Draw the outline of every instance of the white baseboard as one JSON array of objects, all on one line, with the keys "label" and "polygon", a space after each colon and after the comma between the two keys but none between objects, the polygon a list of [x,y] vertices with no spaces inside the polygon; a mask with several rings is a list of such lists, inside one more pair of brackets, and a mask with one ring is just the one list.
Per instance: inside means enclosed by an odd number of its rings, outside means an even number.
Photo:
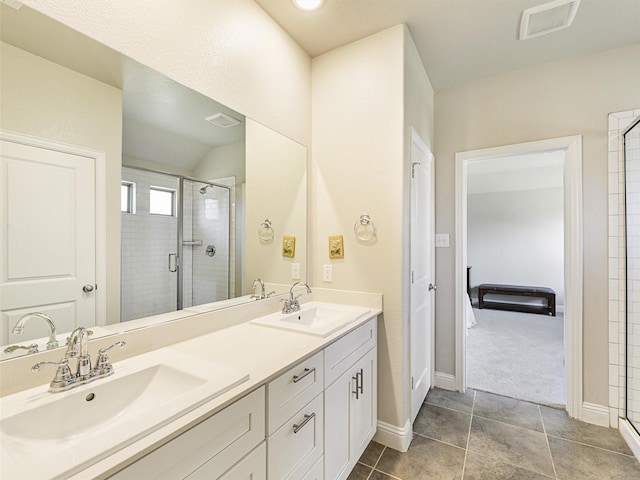
[{"label": "white baseboard", "polygon": [[634,454],[636,458],[640,461],[640,436],[635,430],[629,423],[627,419],[619,418],[619,429],[622,436],[625,440]]},{"label": "white baseboard", "polygon": [[583,402],[582,409],[582,416],[581,420],[587,423],[593,424],[595,425],[608,427],[610,426],[609,409],[608,407],[591,403]]},{"label": "white baseboard", "polygon": [[373,439],[374,441],[398,451],[403,452],[409,451],[408,450],[413,437],[412,425],[408,419],[404,427],[398,427],[378,420],[377,427],[377,431]]},{"label": "white baseboard", "polygon": [[440,372],[434,372],[434,378],[433,385],[434,387],[446,390],[456,391],[456,380],[454,375],[452,375]]}]

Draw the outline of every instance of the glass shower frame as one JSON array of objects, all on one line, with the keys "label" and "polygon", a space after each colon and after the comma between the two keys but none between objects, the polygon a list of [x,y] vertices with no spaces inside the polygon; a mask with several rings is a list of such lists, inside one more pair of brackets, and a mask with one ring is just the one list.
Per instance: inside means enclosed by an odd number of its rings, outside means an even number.
[{"label": "glass shower frame", "polygon": [[635,255],[636,251],[640,252],[640,205],[640,117],[638,117],[621,133],[624,165],[624,183],[625,187],[624,204],[625,217],[624,226],[625,230],[626,294],[625,323],[625,357],[626,361],[625,390],[625,416],[630,425],[640,434],[640,367],[640,344],[634,342],[640,335],[640,303],[636,298],[636,294],[640,295],[638,287],[640,283],[640,277],[636,278],[635,272],[640,272],[640,255]]},{"label": "glass shower frame", "polygon": [[[176,225],[176,236],[174,246],[167,253],[169,266],[165,255],[164,267],[171,270],[172,266],[171,254],[176,256],[174,266],[176,270],[175,297],[175,308],[161,308],[162,311],[154,312],[149,314],[158,314],[181,310],[187,307],[224,299],[219,298],[193,303],[193,293],[190,301],[185,302],[185,275],[188,270],[185,263],[185,248],[194,248],[194,246],[185,245],[185,240],[194,240],[192,235],[187,239],[185,235],[185,209],[186,185],[188,181],[192,183],[192,195],[195,199],[199,188],[205,186],[222,189],[226,204],[226,223],[224,218],[226,233],[226,248],[219,249],[215,256],[219,257],[226,249],[224,262],[226,263],[226,299],[234,296],[231,267],[232,257],[232,228],[233,224],[232,217],[232,187],[215,182],[204,181],[196,178],[155,169],[132,166],[122,166],[125,168],[149,174],[170,177],[176,193],[175,215]],[[140,315],[125,315],[125,307],[124,302],[121,308],[121,321],[132,320],[140,317]],[[133,308],[129,306],[129,310],[148,310],[148,307]],[[207,242],[203,241],[202,249],[204,254]],[[129,181],[123,174],[122,181]],[[196,280],[192,279],[190,285],[194,284]],[[125,286],[124,280],[121,289]],[[193,278],[193,267],[191,270]]]}]

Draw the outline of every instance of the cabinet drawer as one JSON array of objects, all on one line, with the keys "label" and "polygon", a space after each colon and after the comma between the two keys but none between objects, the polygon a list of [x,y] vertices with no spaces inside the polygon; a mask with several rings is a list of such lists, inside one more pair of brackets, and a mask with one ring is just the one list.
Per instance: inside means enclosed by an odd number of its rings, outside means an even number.
[{"label": "cabinet drawer", "polygon": [[323,397],[321,393],[310,403],[285,422],[285,424],[271,436],[267,439],[268,461],[268,480],[302,480],[307,473],[323,455]]},{"label": "cabinet drawer", "polygon": [[[241,461],[216,480],[266,480],[266,442],[264,442],[252,452],[241,460]],[[191,480],[191,476],[187,478]],[[205,477],[211,479],[212,477]]]},{"label": "cabinet drawer", "polygon": [[319,352],[312,357],[298,364],[267,385],[267,404],[268,408],[267,423],[267,434],[271,435],[295,412],[299,410],[323,391],[323,352]]},{"label": "cabinet drawer", "polygon": [[173,480],[185,478],[189,475],[190,480],[200,478],[217,478],[242,458],[265,438],[265,392],[263,387],[242,398],[221,411],[162,446],[110,478],[119,480],[148,478]]},{"label": "cabinet drawer", "polygon": [[311,469],[307,473],[301,480],[324,480],[324,467],[323,469],[324,461],[322,456]]},{"label": "cabinet drawer", "polygon": [[324,376],[325,388],[329,386],[359,359],[377,344],[377,317],[375,317],[329,346],[324,351]]}]

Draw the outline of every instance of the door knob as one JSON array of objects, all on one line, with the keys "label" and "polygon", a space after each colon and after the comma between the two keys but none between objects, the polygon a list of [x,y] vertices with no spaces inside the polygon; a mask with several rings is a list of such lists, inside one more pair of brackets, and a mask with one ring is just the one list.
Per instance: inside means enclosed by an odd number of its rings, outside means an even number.
[{"label": "door knob", "polygon": [[429,292],[430,291],[434,290],[433,291],[437,290],[437,286],[436,284],[432,284],[430,283],[428,287]]},{"label": "door knob", "polygon": [[91,284],[85,284],[82,289],[85,293],[89,293],[93,291],[94,290],[94,286]]}]

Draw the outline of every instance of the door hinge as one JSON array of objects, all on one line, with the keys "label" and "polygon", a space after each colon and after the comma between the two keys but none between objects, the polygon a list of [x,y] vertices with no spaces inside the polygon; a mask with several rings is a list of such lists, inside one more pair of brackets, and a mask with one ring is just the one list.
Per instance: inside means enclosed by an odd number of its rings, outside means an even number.
[{"label": "door hinge", "polygon": [[413,285],[414,281],[414,271],[412,271],[411,274],[411,282]]},{"label": "door hinge", "polygon": [[415,178],[415,167],[416,165],[420,165],[420,162],[413,162],[411,166],[411,178]]},{"label": "door hinge", "polygon": [[414,378],[412,375],[411,380],[411,389],[413,390],[415,389]]}]

